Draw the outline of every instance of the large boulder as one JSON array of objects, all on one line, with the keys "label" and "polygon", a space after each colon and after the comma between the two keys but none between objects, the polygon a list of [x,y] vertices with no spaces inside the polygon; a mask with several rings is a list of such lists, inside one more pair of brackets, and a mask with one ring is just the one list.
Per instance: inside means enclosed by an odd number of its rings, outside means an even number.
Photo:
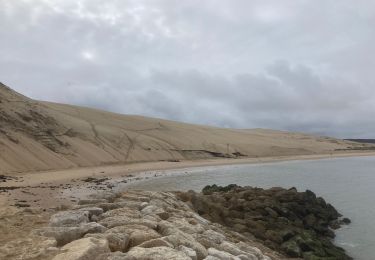
[{"label": "large boulder", "polygon": [[52,259],[54,260],[91,260],[96,259],[97,256],[101,254],[107,253],[110,251],[109,249],[107,240],[103,239],[98,239],[89,237],[91,238],[83,238],[72,242],[62,247],[62,251],[66,252],[59,254]]},{"label": "large boulder", "polygon": [[78,205],[92,205],[100,203],[107,203],[108,201],[104,199],[82,199],[78,201]]},{"label": "large boulder", "polygon": [[211,256],[215,257],[221,260],[241,260],[240,258],[233,255],[227,252],[218,250],[214,248],[209,248],[208,250],[208,254]]},{"label": "large boulder", "polygon": [[154,230],[150,229],[146,229],[140,230],[142,229],[138,229],[133,231],[130,233],[130,245],[132,246],[136,246],[141,244],[146,241],[148,241],[152,239],[160,238],[162,236]]},{"label": "large boulder", "polygon": [[144,215],[155,215],[159,217],[164,220],[165,220],[169,218],[170,214],[167,212],[162,208],[155,205],[149,205],[145,207],[140,212]]},{"label": "large boulder", "polygon": [[221,250],[229,253],[235,256],[242,256],[241,260],[242,259],[245,258],[251,260],[256,260],[258,259],[256,255],[252,253],[241,250],[238,246],[234,244],[227,241],[224,241],[217,247]]},{"label": "large boulder", "polygon": [[150,216],[142,218],[138,218],[124,215],[119,214],[121,215],[115,215],[110,217],[102,218],[99,222],[99,223],[108,228],[113,228],[118,226],[131,225],[142,225],[152,229],[156,229],[157,227],[157,221],[154,221],[156,220],[150,218]]},{"label": "large boulder", "polygon": [[220,233],[210,229],[209,229],[200,234],[196,234],[195,237],[197,241],[205,247],[208,248],[212,247],[215,248],[223,242],[226,238],[223,234]]},{"label": "large boulder", "polygon": [[157,239],[152,239],[144,242],[138,245],[138,247],[150,248],[153,247],[161,247],[161,246],[165,247],[169,247],[173,248],[174,246],[170,243],[164,239],[160,238],[155,238]]},{"label": "large boulder", "polygon": [[85,237],[93,237],[99,239],[105,239],[108,241],[108,245],[111,251],[114,252],[118,251],[120,252],[124,252],[128,249],[130,238],[129,240],[129,235],[121,233],[103,233],[99,234],[86,234]]},{"label": "large boulder", "polygon": [[118,226],[110,229],[105,232],[110,233],[118,233],[125,234],[129,235],[130,241],[130,247],[133,247],[141,244],[146,241],[153,239],[160,238],[161,236],[159,233],[152,229],[146,226],[137,224],[128,224],[126,225]]},{"label": "large boulder", "polygon": [[50,221],[50,226],[55,227],[75,227],[80,225],[83,223],[88,223],[89,221],[89,215],[90,215],[88,211],[76,210],[72,210],[68,211],[65,211],[59,212],[51,216]]},{"label": "large boulder", "polygon": [[103,209],[98,207],[86,207],[78,209],[81,211],[87,211],[89,214],[89,218],[92,218],[94,216],[98,216],[102,214],[103,213]]},{"label": "large boulder", "polygon": [[168,259],[179,260],[191,260],[191,258],[187,255],[185,253],[181,252],[169,247],[156,247],[148,248],[134,247],[129,251],[124,259],[125,260],[164,260]]},{"label": "large boulder", "polygon": [[187,255],[187,256],[191,258],[191,260],[196,260],[198,259],[197,254],[193,249],[186,247],[182,245],[181,244],[178,248],[178,250],[182,252]]},{"label": "large boulder", "polygon": [[195,240],[191,235],[182,233],[183,232],[176,232],[176,234],[170,235],[163,238],[164,239],[170,243],[175,247],[182,245],[193,249],[197,254],[198,259],[202,259],[206,257],[208,254],[206,248]]},{"label": "large boulder", "polygon": [[40,229],[34,231],[36,234],[41,235],[47,237],[52,237],[56,239],[57,243],[58,246],[62,246],[75,240],[82,238],[85,234],[94,233],[102,233],[106,231],[105,227],[95,222],[91,222],[89,223],[85,223],[78,227],[48,227]]}]

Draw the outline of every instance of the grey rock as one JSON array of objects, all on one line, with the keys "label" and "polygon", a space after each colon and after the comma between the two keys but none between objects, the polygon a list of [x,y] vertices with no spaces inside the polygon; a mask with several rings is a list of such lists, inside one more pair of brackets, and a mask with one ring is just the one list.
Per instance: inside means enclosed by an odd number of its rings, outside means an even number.
[{"label": "grey rock", "polygon": [[106,231],[106,228],[101,225],[97,223],[94,223],[90,222],[92,223],[87,223],[82,225],[78,227],[48,227],[36,230],[34,232],[39,235],[47,237],[51,237],[55,238],[58,246],[62,246],[75,240],[82,238],[85,234],[92,233],[101,233]]},{"label": "grey rock", "polygon": [[94,205],[100,203],[107,203],[108,201],[104,199],[82,199],[78,201],[78,205]]},{"label": "grey rock", "polygon": [[128,249],[129,243],[130,240],[129,235],[120,233],[102,233],[100,234],[86,234],[85,237],[93,237],[99,239],[105,239],[108,241],[108,245],[111,251],[115,252],[116,251],[124,252]]},{"label": "grey rock", "polygon": [[181,245],[178,248],[178,250],[182,252],[193,260],[197,260],[198,259],[197,254],[194,250],[185,246]]},{"label": "grey rock", "polygon": [[71,210],[69,211],[65,211],[59,212],[51,216],[50,221],[50,226],[55,227],[65,227],[63,226],[70,227],[79,226],[80,224],[89,222],[89,212],[87,211],[78,210],[76,211]]},{"label": "grey rock", "polygon": [[205,258],[202,260],[220,260],[220,258],[213,256],[210,255]]},{"label": "grey rock", "polygon": [[155,238],[157,239],[152,239],[144,242],[137,246],[140,247],[148,248],[155,247],[161,247],[161,246],[174,248],[174,246],[170,243],[164,239],[162,238]]},{"label": "grey rock", "polygon": [[81,211],[85,211],[89,212],[89,218],[92,218],[92,216],[98,216],[102,214],[103,213],[103,209],[98,207],[86,207],[78,209]]},{"label": "grey rock", "polygon": [[76,240],[66,245],[61,248],[64,253],[59,254],[52,259],[54,260],[91,260],[97,258],[97,256],[109,252],[108,242],[103,239],[87,238],[81,238],[83,239]]},{"label": "grey rock", "polygon": [[213,256],[221,260],[241,260],[238,257],[226,252],[218,250],[214,248],[209,248],[208,250],[208,254],[211,256]]},{"label": "grey rock", "polygon": [[164,260],[168,259],[181,260],[190,260],[192,259],[182,252],[180,252],[172,248],[166,247],[156,247],[148,248],[134,247],[127,253],[126,260]]}]

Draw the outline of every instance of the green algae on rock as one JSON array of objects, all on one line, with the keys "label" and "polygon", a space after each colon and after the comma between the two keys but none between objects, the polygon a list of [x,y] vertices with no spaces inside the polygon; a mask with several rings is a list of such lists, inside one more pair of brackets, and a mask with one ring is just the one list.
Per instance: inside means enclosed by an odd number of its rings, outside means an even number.
[{"label": "green algae on rock", "polygon": [[312,191],[298,192],[295,188],[285,189],[277,187],[269,189],[265,189],[249,187],[243,187],[232,184],[224,187],[214,185],[205,187],[200,194],[190,191],[186,193],[179,193],[180,198],[185,201],[190,201],[196,211],[205,218],[229,227],[236,231],[249,237],[254,237],[270,248],[292,257],[301,257],[305,259],[333,259],[342,260],[351,259],[342,248],[335,246],[331,241],[335,235],[332,229],[336,229],[342,224],[350,223],[348,219],[340,220],[341,216],[333,206],[325,202],[323,198],[317,197]]}]

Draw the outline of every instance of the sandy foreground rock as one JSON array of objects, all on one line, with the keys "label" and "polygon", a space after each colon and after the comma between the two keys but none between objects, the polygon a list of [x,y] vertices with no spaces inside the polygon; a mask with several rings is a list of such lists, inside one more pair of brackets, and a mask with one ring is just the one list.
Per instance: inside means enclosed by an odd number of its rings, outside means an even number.
[{"label": "sandy foreground rock", "polygon": [[[208,259],[247,259],[254,260],[287,259],[279,254],[219,224],[210,222],[194,212],[188,204],[178,199],[174,193],[141,191],[131,191],[117,195],[106,193],[97,204],[87,204],[83,201],[69,210],[58,212],[50,217],[49,225],[32,231],[29,236],[41,242],[29,245],[34,249],[31,254],[24,253],[20,259],[87,260],[93,260],[182,259],[191,259],[195,260]],[[105,197],[107,202],[102,202]]]}]

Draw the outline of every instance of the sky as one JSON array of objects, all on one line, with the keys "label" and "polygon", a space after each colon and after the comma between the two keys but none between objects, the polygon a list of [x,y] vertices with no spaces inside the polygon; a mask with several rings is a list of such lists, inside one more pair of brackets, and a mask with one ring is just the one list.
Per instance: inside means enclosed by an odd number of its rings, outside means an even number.
[{"label": "sky", "polygon": [[146,0],[0,0],[0,82],[32,98],[56,102],[87,106],[127,114],[135,114],[193,123],[235,128],[266,128],[305,132],[344,138],[375,138],[375,1],[366,0],[235,0]]}]

